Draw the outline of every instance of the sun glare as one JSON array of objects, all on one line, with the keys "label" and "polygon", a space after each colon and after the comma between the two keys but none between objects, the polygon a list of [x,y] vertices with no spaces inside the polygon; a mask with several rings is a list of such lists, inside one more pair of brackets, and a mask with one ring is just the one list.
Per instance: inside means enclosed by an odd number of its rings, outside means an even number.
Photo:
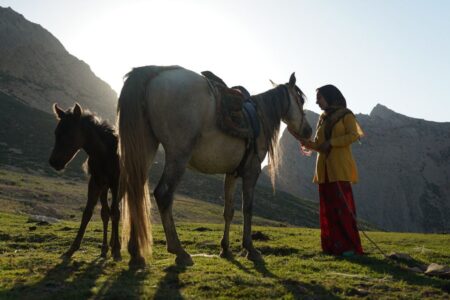
[{"label": "sun glare", "polygon": [[[267,56],[261,43],[236,19],[220,11],[214,11],[217,7],[194,4],[158,2],[139,2],[120,6],[104,12],[95,20],[95,24],[85,24],[85,30],[80,32],[73,44],[83,46],[76,46],[76,55],[90,61],[94,72],[100,77],[111,84],[113,89],[119,92],[123,83],[122,76],[128,72],[132,67],[155,64],[160,65],[180,65],[198,72],[208,69],[216,72],[232,85],[239,84],[246,84],[251,92],[261,92],[269,88],[268,75],[258,72]],[[106,48],[106,44],[115,46]],[[254,82],[249,82],[251,77]]]}]

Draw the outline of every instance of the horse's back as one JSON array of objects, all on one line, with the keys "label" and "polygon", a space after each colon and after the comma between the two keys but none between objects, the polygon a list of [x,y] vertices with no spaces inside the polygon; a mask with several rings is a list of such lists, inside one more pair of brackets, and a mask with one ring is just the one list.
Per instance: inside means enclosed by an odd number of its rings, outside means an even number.
[{"label": "horse's back", "polygon": [[175,69],[168,70],[161,73],[149,82],[146,88],[147,92],[145,100],[148,118],[154,133],[163,146],[175,143],[181,147],[187,147],[190,141],[197,138],[205,126],[206,119],[214,113],[215,105],[214,98],[207,82],[202,76],[194,72],[180,67]]},{"label": "horse's back", "polygon": [[225,173],[233,171],[242,157],[245,145],[244,141],[227,135],[220,131],[216,124],[216,104],[214,94],[207,80],[202,76],[192,71],[180,67],[175,69],[164,71],[151,81],[147,87],[148,114],[152,129],[156,137],[162,144],[167,152],[177,152],[191,150],[191,157],[189,165],[193,168],[205,173]]}]

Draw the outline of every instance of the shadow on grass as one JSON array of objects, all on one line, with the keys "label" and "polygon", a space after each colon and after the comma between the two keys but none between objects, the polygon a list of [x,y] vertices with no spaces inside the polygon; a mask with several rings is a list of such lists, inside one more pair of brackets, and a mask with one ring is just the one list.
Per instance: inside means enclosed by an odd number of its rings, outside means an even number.
[{"label": "shadow on grass", "polygon": [[156,292],[155,291],[154,299],[183,299],[182,294],[181,296],[180,290],[183,286],[179,279],[180,274],[186,271],[186,267],[184,266],[172,265],[163,270],[166,272],[164,277],[159,281]]},{"label": "shadow on grass", "polygon": [[93,295],[91,290],[95,285],[97,278],[101,275],[104,265],[104,259],[97,259],[87,264],[83,262],[64,260],[55,266],[47,271],[44,278],[34,284],[17,284],[9,290],[0,293],[0,299],[55,299],[78,298],[87,298]]},{"label": "shadow on grass", "polygon": [[[264,259],[257,261],[253,261],[254,269],[264,277],[267,277],[275,280],[279,284],[281,285],[292,295],[293,299],[304,299],[310,296],[317,296],[324,297],[327,299],[341,299],[322,286],[321,285],[301,282],[297,280],[289,278],[281,278],[276,275],[269,270],[266,266]],[[288,253],[290,254],[299,252],[298,250],[293,248],[285,248],[287,249],[264,247],[261,252],[266,254],[269,253],[275,255],[279,255],[282,253]],[[251,275],[253,272],[247,268],[233,257],[230,257],[226,260],[231,263],[243,271]]]},{"label": "shadow on grass", "polygon": [[144,293],[143,289],[145,280],[149,274],[149,269],[127,269],[120,272],[118,276],[114,276],[104,283],[94,299],[141,299]]},{"label": "shadow on grass", "polygon": [[305,299],[305,297],[312,296],[317,297],[317,296],[326,298],[327,299],[341,299],[321,285],[302,282],[294,279],[288,278],[281,278],[274,274],[269,270],[267,269],[265,261],[263,260],[253,262],[256,271],[258,271],[262,276],[271,278],[275,280],[285,288],[286,290],[290,292],[294,299]]},{"label": "shadow on grass", "polygon": [[249,274],[253,273],[251,271],[238,261],[236,260],[234,256],[230,256],[230,257],[225,258],[226,260],[234,265],[238,268],[245,272],[245,273]]},{"label": "shadow on grass", "polygon": [[[425,275],[412,272],[401,266],[401,262],[367,256],[363,255],[364,256],[341,257],[341,259],[370,268],[375,272],[383,276],[387,274],[391,275],[394,280],[399,281],[403,281],[411,285],[428,286],[442,290],[443,292],[450,293],[450,284],[448,280],[431,277]],[[424,264],[422,261],[414,260],[404,264],[404,265],[415,266]]]},{"label": "shadow on grass", "polygon": [[297,254],[301,251],[300,250],[292,247],[277,247],[261,246],[263,247],[258,247],[259,251],[264,255],[284,256],[288,256],[290,255]]}]

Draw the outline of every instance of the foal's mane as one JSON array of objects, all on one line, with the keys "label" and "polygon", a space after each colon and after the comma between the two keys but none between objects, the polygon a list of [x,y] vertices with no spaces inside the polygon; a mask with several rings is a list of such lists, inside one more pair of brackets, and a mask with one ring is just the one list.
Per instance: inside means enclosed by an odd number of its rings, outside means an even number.
[{"label": "foal's mane", "polygon": [[94,113],[93,113],[88,110],[84,110],[82,115],[81,117],[81,121],[83,124],[87,124],[91,127],[98,131],[109,135],[110,134],[116,135],[115,131],[115,127],[107,122],[106,120],[103,120]]},{"label": "foal's mane", "polygon": [[287,108],[282,106],[285,102],[282,100],[287,98],[290,102],[288,88],[284,85],[280,85],[261,94],[251,96],[251,98],[257,105],[258,114],[261,120],[266,144],[268,148],[268,162],[271,180],[273,189],[275,187],[275,179],[278,167],[278,138],[281,121],[284,111]]},{"label": "foal's mane", "polygon": [[[86,128],[95,132],[96,132],[103,142],[106,142],[109,147],[115,152],[117,148],[117,134],[114,126],[110,124],[105,120],[103,120],[93,112],[87,109],[83,109],[82,116],[81,114],[80,120],[81,126],[86,129]],[[73,114],[73,109],[69,110],[69,114]]]}]

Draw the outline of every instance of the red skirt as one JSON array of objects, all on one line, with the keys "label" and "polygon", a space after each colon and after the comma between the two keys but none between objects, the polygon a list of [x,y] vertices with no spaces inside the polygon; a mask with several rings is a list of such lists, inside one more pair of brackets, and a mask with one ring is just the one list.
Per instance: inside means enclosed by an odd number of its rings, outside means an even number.
[{"label": "red skirt", "polygon": [[319,185],[320,207],[321,246],[324,252],[329,254],[340,255],[348,251],[352,251],[357,254],[363,254],[360,238],[356,222],[356,213],[351,184],[348,182],[340,181],[338,182],[327,182]]}]

